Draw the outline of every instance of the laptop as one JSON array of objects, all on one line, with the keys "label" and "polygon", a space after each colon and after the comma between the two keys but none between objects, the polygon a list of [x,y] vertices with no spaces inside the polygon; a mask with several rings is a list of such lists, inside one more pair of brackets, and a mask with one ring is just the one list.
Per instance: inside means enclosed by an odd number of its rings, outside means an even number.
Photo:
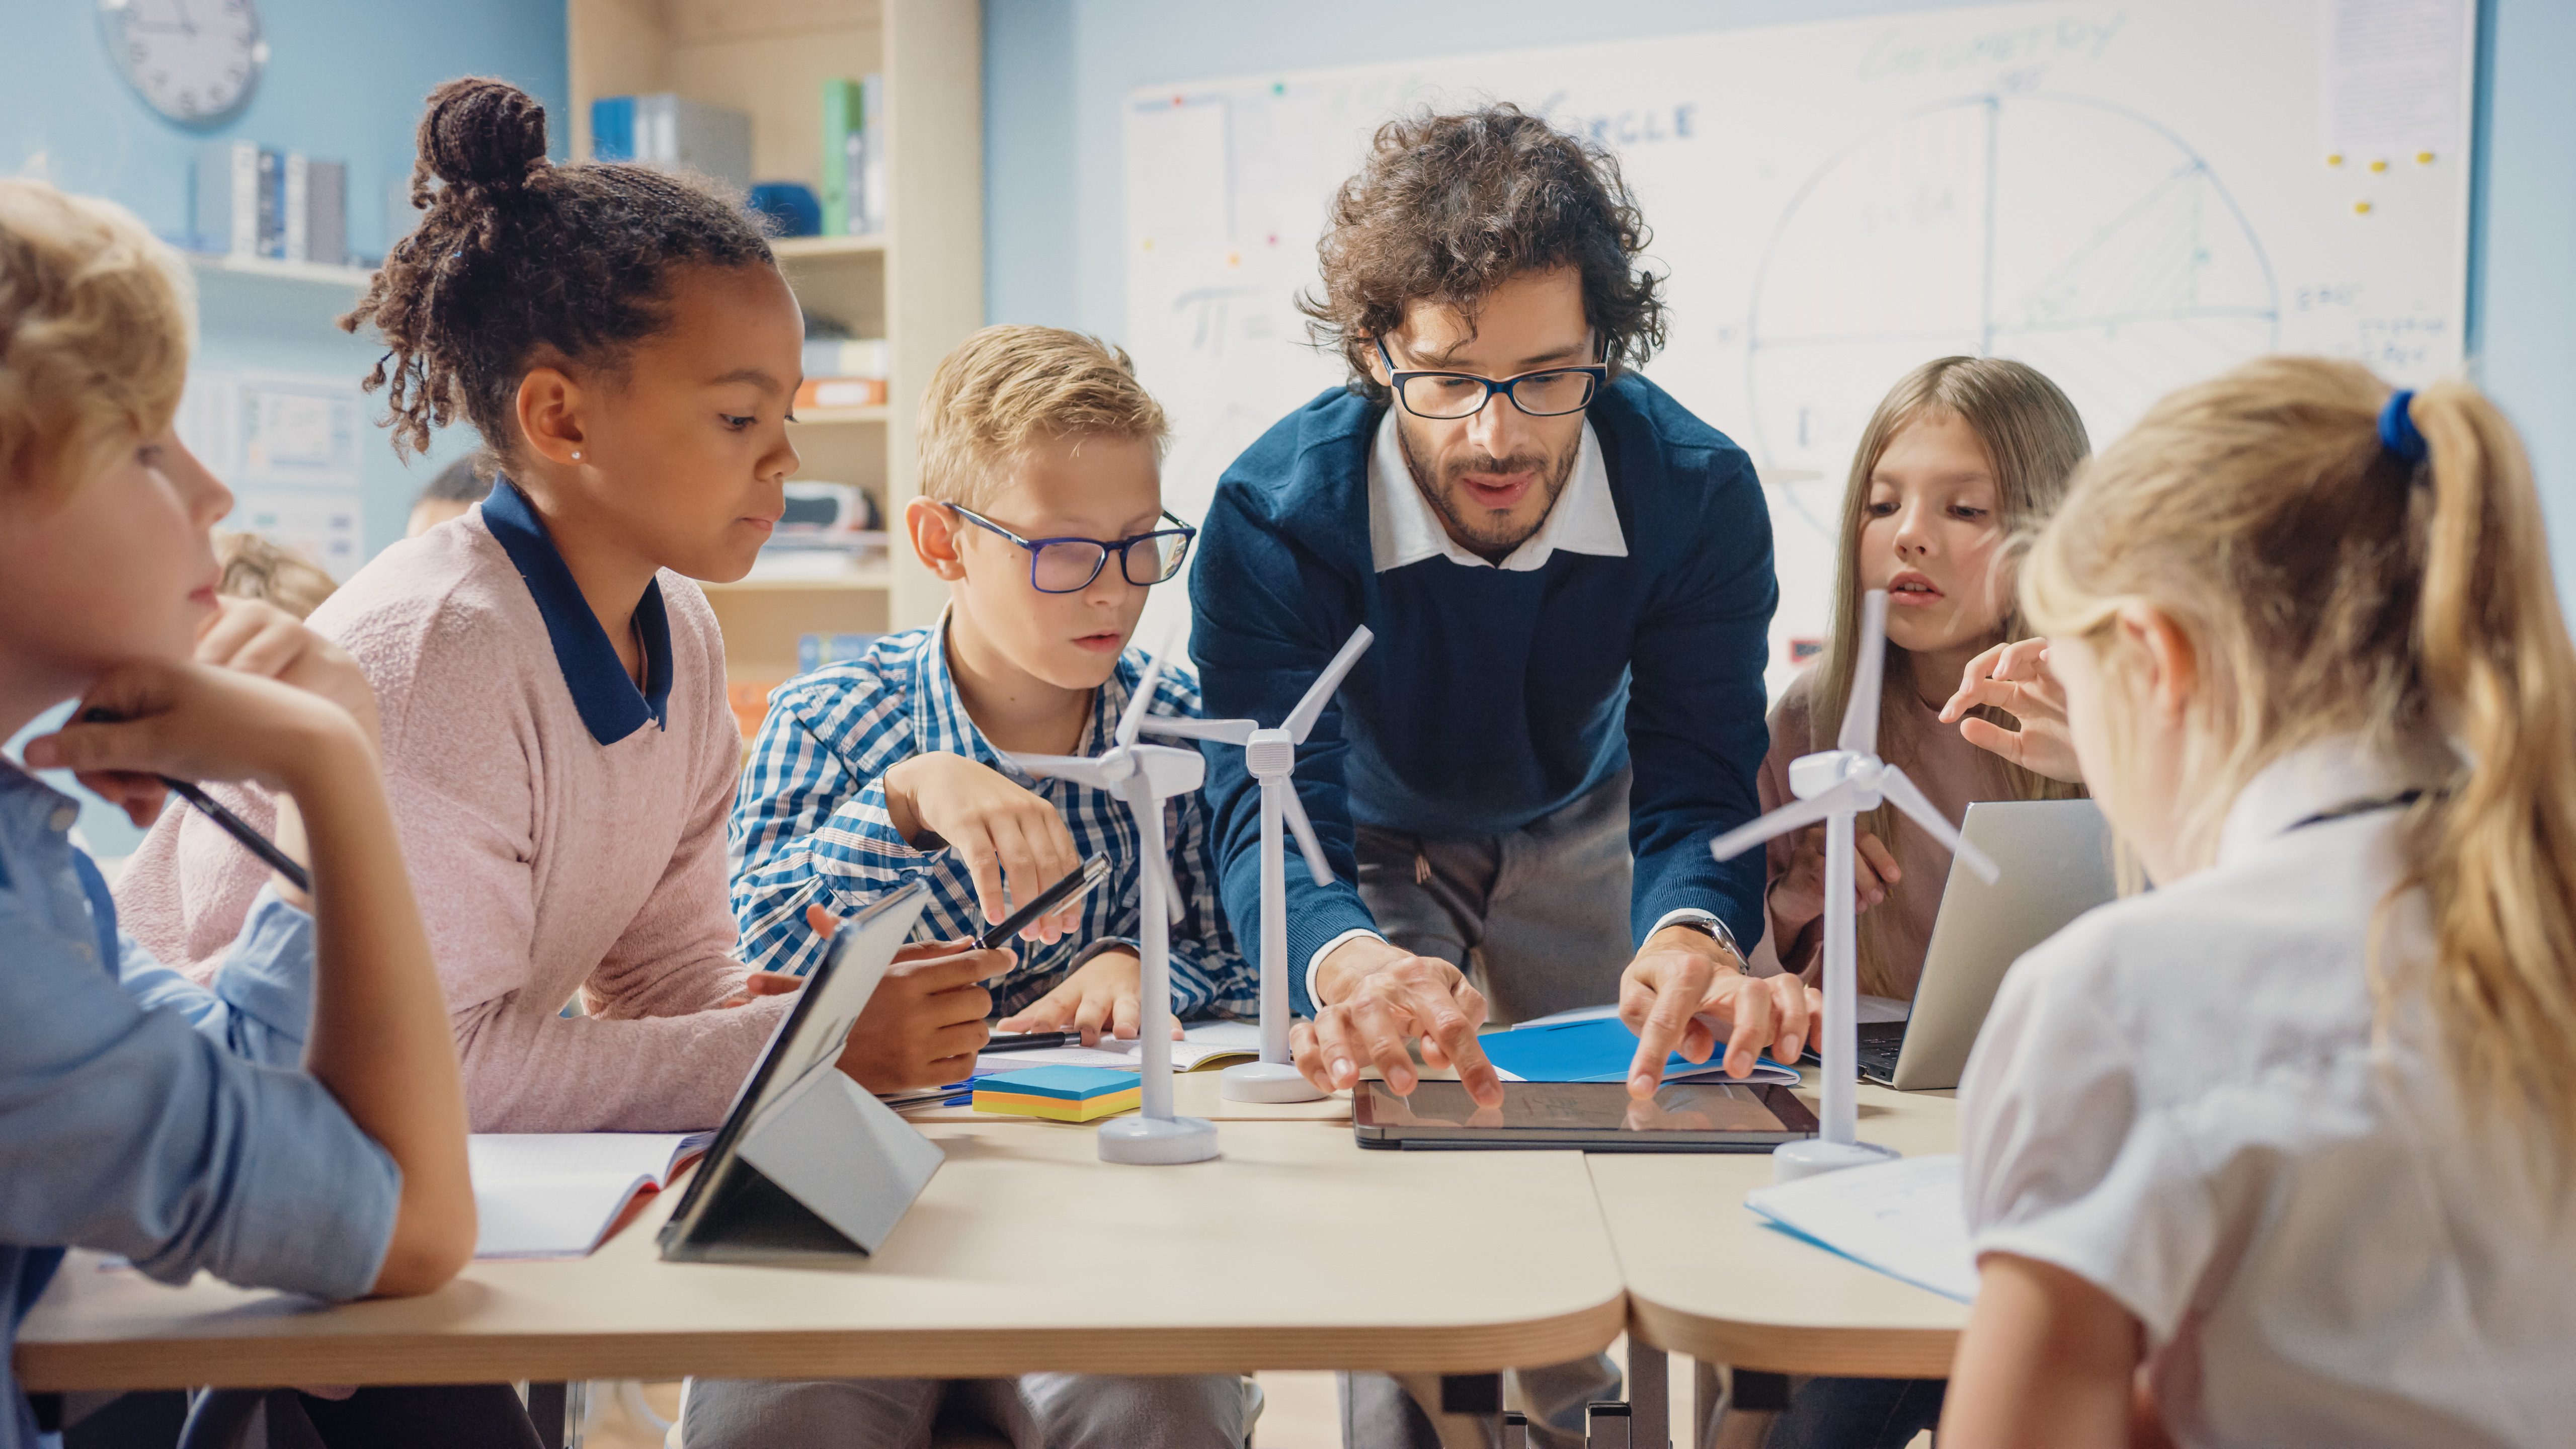
[{"label": "laptop", "polygon": [[1907,1091],[1955,1088],[2003,977],[2014,961],[2090,909],[2115,899],[2111,830],[2092,800],[1975,802],[1968,806],[1961,833],[2000,865],[2002,875],[1991,886],[1954,858],[1907,1020],[1859,1025],[1858,1067],[1862,1078]]}]

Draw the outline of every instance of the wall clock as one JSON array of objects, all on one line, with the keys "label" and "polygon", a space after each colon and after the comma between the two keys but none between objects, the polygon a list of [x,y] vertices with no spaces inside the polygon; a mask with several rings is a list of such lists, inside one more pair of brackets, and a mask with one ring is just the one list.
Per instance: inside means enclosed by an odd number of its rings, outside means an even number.
[{"label": "wall clock", "polygon": [[149,105],[169,119],[193,127],[212,126],[234,117],[248,101],[270,54],[253,0],[98,0],[102,37],[120,74]]}]

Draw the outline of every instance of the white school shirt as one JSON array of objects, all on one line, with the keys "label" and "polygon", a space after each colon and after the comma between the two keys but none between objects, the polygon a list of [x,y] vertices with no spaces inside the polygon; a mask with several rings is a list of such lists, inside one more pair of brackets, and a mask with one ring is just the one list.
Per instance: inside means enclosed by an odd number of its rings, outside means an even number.
[{"label": "white school shirt", "polygon": [[[2367,957],[2374,911],[2394,877],[2395,809],[2298,826],[2323,810],[2395,794],[2403,779],[2348,740],[2299,750],[2259,774],[2229,810],[2214,866],[2164,888],[2094,910],[2020,960],[2009,973],[1961,1083],[1966,1212],[1975,1252],[2008,1252],[2069,1270],[2114,1297],[2145,1325],[2152,1390],[2176,1442],[2196,1446],[2542,1445],[2576,1437],[2576,1230],[2551,1226],[2501,1138],[2468,1138],[2420,996],[2401,995],[2384,1039],[2376,1042]],[[2389,912],[2380,963],[2396,979],[2425,958],[2430,937],[2420,891]]]}]

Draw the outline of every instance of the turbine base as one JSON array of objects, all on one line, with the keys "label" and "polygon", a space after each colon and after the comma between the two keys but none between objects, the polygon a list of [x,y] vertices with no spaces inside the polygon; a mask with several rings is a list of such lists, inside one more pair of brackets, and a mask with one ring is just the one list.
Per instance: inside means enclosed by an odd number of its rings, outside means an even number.
[{"label": "turbine base", "polygon": [[1775,1183],[1784,1183],[1848,1168],[1871,1165],[1898,1160],[1902,1155],[1892,1148],[1864,1142],[1836,1143],[1817,1138],[1781,1144],[1773,1153]]},{"label": "turbine base", "polygon": [[1221,1072],[1220,1095],[1227,1100],[1260,1103],[1296,1103],[1321,1100],[1330,1094],[1316,1088],[1292,1065],[1284,1063],[1248,1062],[1225,1067]]},{"label": "turbine base", "polygon": [[1214,1159],[1221,1154],[1215,1125],[1204,1119],[1185,1117],[1161,1119],[1140,1117],[1118,1117],[1103,1123],[1097,1134],[1097,1154],[1101,1161],[1130,1165],[1178,1165]]}]

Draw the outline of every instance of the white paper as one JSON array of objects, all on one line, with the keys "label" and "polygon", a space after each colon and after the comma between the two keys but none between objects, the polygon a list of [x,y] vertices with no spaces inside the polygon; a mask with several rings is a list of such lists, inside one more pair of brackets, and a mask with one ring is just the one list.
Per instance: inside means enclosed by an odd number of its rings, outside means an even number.
[{"label": "white paper", "polygon": [[551,1258],[584,1256],[596,1247],[630,1199],[641,1189],[663,1186],[675,1164],[704,1150],[713,1134],[471,1134],[469,1160],[478,1217],[477,1258]]},{"label": "white paper", "polygon": [[1886,1164],[1846,1169],[1751,1191],[1745,1202],[1750,1209],[1841,1254],[1888,1275],[1964,1303],[1974,1299],[1979,1281],[1965,1225],[1959,1156],[1941,1155],[1902,1159]]},{"label": "white paper", "polygon": [[2468,0],[2332,0],[2325,31],[2326,56],[2327,150],[2346,154],[2350,165],[2379,160],[2409,164],[2419,151],[2452,160],[2459,152],[2468,23]]},{"label": "white paper", "polygon": [[[1140,1042],[1105,1037],[1097,1048],[1075,1046],[979,1055],[977,1069],[979,1073],[1008,1072],[1043,1066],[1062,1065],[1141,1071]],[[1260,1044],[1258,1023],[1227,1021],[1186,1025],[1183,1039],[1171,1043],[1171,1058],[1174,1071],[1191,1071],[1214,1058],[1258,1052]]]}]

